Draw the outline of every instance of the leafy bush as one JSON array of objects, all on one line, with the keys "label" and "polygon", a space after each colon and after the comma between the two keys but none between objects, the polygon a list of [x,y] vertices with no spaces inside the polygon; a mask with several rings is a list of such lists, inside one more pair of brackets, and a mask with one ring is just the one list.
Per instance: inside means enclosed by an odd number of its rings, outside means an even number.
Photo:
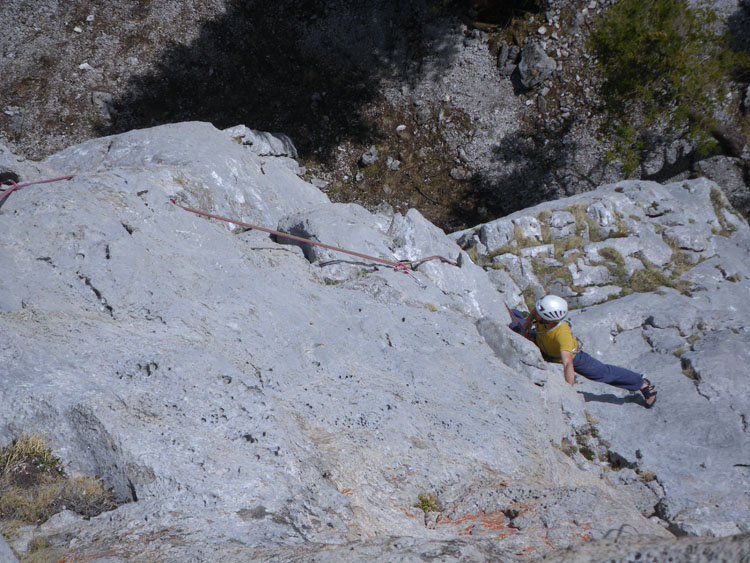
[{"label": "leafy bush", "polygon": [[589,45],[597,58],[597,67],[604,81],[600,94],[609,115],[603,132],[614,135],[614,151],[610,156],[620,157],[627,174],[632,174],[641,162],[649,132],[664,128],[672,138],[685,138],[693,140],[703,155],[716,149],[718,100],[725,98],[724,86],[733,73],[744,67],[750,68],[747,55],[731,51],[729,34],[715,32],[718,26],[715,13],[709,9],[691,9],[687,0],[619,0],[597,20],[589,39]]}]

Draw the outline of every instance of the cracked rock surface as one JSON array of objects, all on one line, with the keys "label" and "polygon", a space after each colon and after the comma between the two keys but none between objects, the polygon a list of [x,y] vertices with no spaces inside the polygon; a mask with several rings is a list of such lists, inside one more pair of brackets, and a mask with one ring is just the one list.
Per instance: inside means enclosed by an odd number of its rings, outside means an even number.
[{"label": "cracked rock surface", "polygon": [[639,396],[594,384],[580,377],[576,388],[585,400],[587,411],[597,420],[598,438],[610,444],[606,456],[618,466],[634,469],[651,484],[652,501],[644,512],[669,522],[671,531],[681,535],[729,535],[748,530],[750,499],[746,493],[749,475],[746,461],[750,455],[747,418],[750,396],[742,382],[746,379],[750,333],[747,320],[750,309],[750,271],[746,257],[750,242],[748,226],[728,205],[718,186],[704,179],[665,185],[632,180],[602,187],[586,196],[576,196],[531,208],[453,236],[489,269],[498,268],[507,271],[511,279],[497,284],[506,293],[516,287],[520,307],[522,291],[531,300],[548,292],[559,293],[579,308],[570,314],[574,332],[588,353],[608,363],[625,366],[647,376],[659,391],[656,409],[641,411]]},{"label": "cracked rock surface", "polygon": [[[728,535],[748,530],[748,450],[744,352],[731,352],[747,341],[749,228],[727,206],[719,186],[703,180],[666,185],[626,181],[448,236],[414,210],[402,214],[334,203],[303,179],[286,140],[239,127],[221,131],[206,123],[190,122],[136,131],[77,144],[36,164],[2,151],[3,164],[23,182],[74,174],[70,181],[24,187],[6,198],[0,210],[0,333],[0,401],[0,438],[4,444],[23,431],[44,431],[68,472],[101,476],[125,505],[89,520],[65,510],[41,525],[21,527],[7,542],[22,556],[33,538],[44,537],[57,557],[98,561],[266,561],[529,560],[622,530],[668,541],[672,534]],[[556,365],[542,363],[534,346],[509,330],[503,301],[523,308],[522,295],[563,286],[575,270],[584,279],[566,297],[581,306],[571,317],[590,354],[646,372],[660,390],[656,408],[646,411],[637,397],[585,382],[569,388]],[[271,229],[297,231],[315,240],[388,260],[415,261],[438,254],[461,265],[424,261],[410,276],[381,264],[283,243],[264,233],[185,212],[170,202]],[[692,225],[706,241],[683,249],[669,230]],[[511,266],[499,277],[492,268],[502,256]],[[424,511],[416,505],[431,494],[437,501]]]}]

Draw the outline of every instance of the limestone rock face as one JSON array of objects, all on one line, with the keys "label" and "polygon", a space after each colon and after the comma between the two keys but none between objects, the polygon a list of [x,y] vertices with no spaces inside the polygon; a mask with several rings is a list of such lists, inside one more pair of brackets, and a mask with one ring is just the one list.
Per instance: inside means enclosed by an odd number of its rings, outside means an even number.
[{"label": "limestone rock face", "polygon": [[[745,493],[750,475],[745,460],[750,454],[747,419],[750,395],[741,381],[747,375],[750,307],[750,270],[746,256],[750,243],[749,227],[731,208],[719,187],[706,179],[663,185],[636,180],[605,186],[589,194],[553,201],[451,236],[464,245],[478,235],[485,260],[506,270],[531,301],[548,292],[560,294],[579,308],[570,314],[574,333],[584,344],[584,350],[605,362],[624,366],[644,374],[657,386],[659,396],[656,408],[643,412],[635,395],[581,379],[575,387],[585,400],[587,412],[597,420],[598,440],[609,444],[609,458],[617,451],[617,464],[654,478],[651,488],[659,503],[644,510],[644,515],[658,514],[677,534],[723,536],[748,531],[750,524],[750,497]],[[540,222],[541,240],[511,226]],[[514,232],[500,247],[489,233]],[[570,225],[565,237],[560,234],[560,224]],[[515,305],[527,306],[520,298]]]},{"label": "limestone rock face", "polygon": [[[2,163],[25,182],[75,173],[71,181],[28,186],[8,196],[0,212],[0,333],[0,441],[5,444],[21,432],[44,431],[69,474],[100,475],[125,505],[87,521],[68,510],[40,525],[22,528],[8,543],[22,555],[32,537],[43,536],[62,557],[112,561],[266,561],[524,560],[626,529],[651,537],[669,537],[665,525],[682,534],[721,535],[748,528],[747,471],[747,396],[741,379],[747,359],[733,351],[747,342],[749,228],[730,211],[718,187],[702,180],[675,185],[624,183],[448,236],[417,212],[374,214],[356,205],[333,205],[318,189],[300,179],[289,149],[256,152],[258,142],[236,142],[249,128],[220,131],[205,123],[182,123],[93,140],[31,165],[5,155]],[[518,306],[521,290],[541,292],[555,282],[574,303],[593,304],[573,313],[574,327],[590,353],[646,371],[660,390],[657,407],[646,411],[636,397],[583,381],[572,388],[564,383],[559,366],[543,363],[532,344],[509,330],[503,301]],[[414,266],[408,275],[383,264],[289,242],[181,210],[170,199],[184,206]],[[505,248],[495,257],[516,265],[500,276],[488,271],[495,240]],[[572,267],[593,285],[571,285]],[[480,238],[468,253],[458,246]],[[603,478],[617,468],[622,478]]]}]

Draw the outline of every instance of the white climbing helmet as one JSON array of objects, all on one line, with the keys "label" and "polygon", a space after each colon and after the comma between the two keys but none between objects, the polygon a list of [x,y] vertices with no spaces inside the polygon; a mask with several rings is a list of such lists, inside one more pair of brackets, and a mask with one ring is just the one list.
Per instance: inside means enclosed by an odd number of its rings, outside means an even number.
[{"label": "white climbing helmet", "polygon": [[547,295],[535,303],[535,308],[540,317],[547,321],[561,321],[567,316],[568,310],[568,304],[563,298],[553,295]]}]

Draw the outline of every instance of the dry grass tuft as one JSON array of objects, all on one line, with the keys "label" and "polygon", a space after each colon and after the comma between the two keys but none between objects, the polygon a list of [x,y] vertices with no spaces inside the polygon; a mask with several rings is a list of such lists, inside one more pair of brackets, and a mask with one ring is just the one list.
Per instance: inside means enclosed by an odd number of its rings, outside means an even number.
[{"label": "dry grass tuft", "polygon": [[0,450],[0,524],[3,534],[11,538],[17,529],[24,524],[41,524],[53,515],[65,509],[71,510],[86,517],[92,517],[116,507],[114,495],[100,480],[84,476],[68,477],[63,470],[61,460],[53,455],[50,445],[42,434],[34,433],[17,438]]}]

